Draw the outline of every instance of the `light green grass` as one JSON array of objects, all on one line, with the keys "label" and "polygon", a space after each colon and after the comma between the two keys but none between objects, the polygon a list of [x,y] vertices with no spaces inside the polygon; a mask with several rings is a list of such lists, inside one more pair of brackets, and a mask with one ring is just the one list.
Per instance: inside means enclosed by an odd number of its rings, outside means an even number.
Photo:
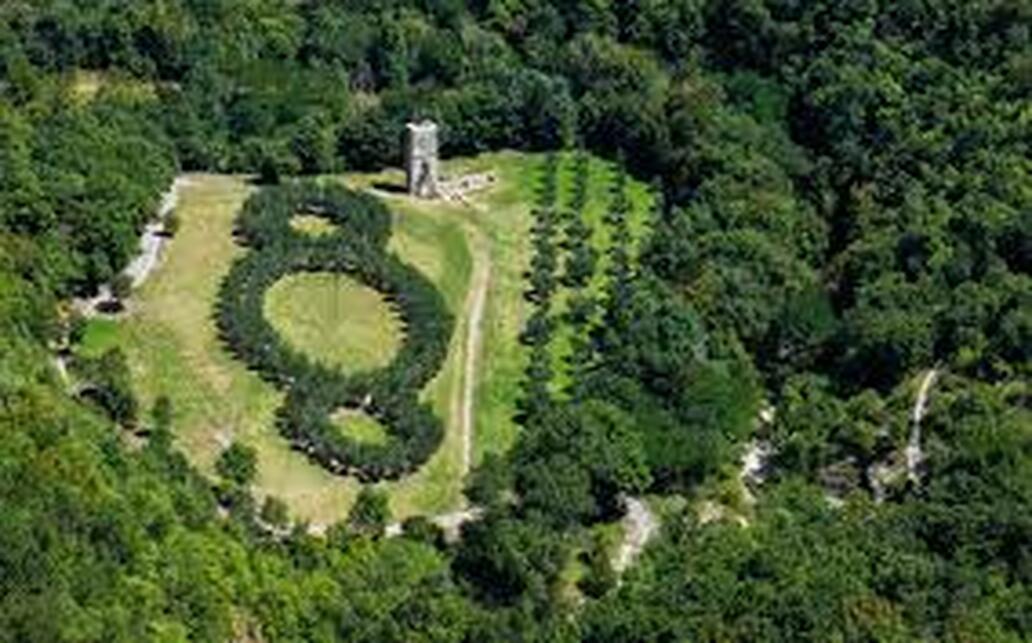
[{"label": "light green grass", "polygon": [[387,304],[379,293],[342,274],[322,272],[289,274],[274,284],[265,295],[265,316],[288,344],[324,364],[341,368],[348,373],[385,367],[394,357],[402,339],[401,321],[398,313]]},{"label": "light green grass", "polygon": [[155,84],[150,82],[139,80],[126,75],[99,70],[87,70],[79,69],[68,74],[65,87],[67,96],[76,105],[85,105],[94,101],[105,90],[114,92],[125,98],[129,98],[135,101],[146,102],[157,100],[157,88]]},{"label": "light green grass", "polygon": [[341,409],[334,413],[331,419],[334,424],[344,435],[360,442],[379,445],[385,444],[388,439],[388,434],[385,428],[375,419],[362,411],[353,409]]},{"label": "light green grass", "polygon": [[77,355],[88,358],[99,356],[118,345],[120,340],[118,322],[109,319],[97,318],[90,320],[87,324],[81,341],[76,347]]},{"label": "light green grass", "polygon": [[[612,188],[619,170],[615,164],[597,157],[589,157],[588,199],[581,216],[593,231],[592,243],[599,257],[595,273],[586,290],[597,300],[604,296],[606,287],[606,271],[610,262],[608,253],[612,245],[613,228],[605,219],[611,209],[613,198]],[[631,237],[631,256],[636,256],[642,241],[648,233],[654,198],[648,186],[630,178],[627,183],[627,193],[632,206],[627,221]],[[562,323],[558,328],[550,343],[550,351],[553,361],[553,392],[559,394],[569,386],[571,377],[566,360],[572,352],[574,329]],[[568,210],[573,197],[575,153],[563,153],[560,157],[558,204],[559,208]],[[560,285],[554,297],[553,313],[560,316],[566,311],[569,298],[572,294],[570,289]],[[561,253],[559,275],[562,275],[566,253]],[[557,238],[564,238],[561,225]]]},{"label": "light green grass", "polygon": [[331,234],[336,230],[336,226],[324,217],[310,214],[299,214],[294,216],[290,220],[290,224],[293,229],[306,234],[317,237]]}]

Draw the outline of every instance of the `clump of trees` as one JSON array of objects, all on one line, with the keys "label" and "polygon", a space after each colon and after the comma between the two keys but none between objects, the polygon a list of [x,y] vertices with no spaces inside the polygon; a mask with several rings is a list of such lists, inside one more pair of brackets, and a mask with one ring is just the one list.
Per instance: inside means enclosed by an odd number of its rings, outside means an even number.
[{"label": "clump of trees", "polygon": [[130,373],[125,353],[119,348],[113,348],[96,357],[78,357],[73,360],[72,365],[76,378],[81,381],[79,395],[97,406],[118,424],[126,428],[135,429],[139,417],[139,404],[132,390]]},{"label": "clump of trees", "polygon": [[[277,426],[295,447],[334,473],[357,476],[365,480],[393,479],[415,469],[433,453],[444,435],[441,421],[418,397],[422,388],[443,364],[454,320],[438,290],[420,273],[386,250],[390,223],[389,211],[375,198],[331,184],[300,182],[264,188],[247,201],[238,219],[237,233],[250,252],[235,263],[221,286],[217,310],[218,329],[231,350],[267,380],[286,391],[286,401],[277,414]],[[407,334],[394,360],[383,368],[350,375],[316,361],[287,345],[263,315],[264,292],[284,275],[299,271],[344,272],[383,294],[398,309]],[[339,407],[360,408],[383,424],[391,436],[385,444],[366,444],[344,435],[329,417]],[[334,233],[314,238],[292,229],[288,220],[298,212],[306,212],[329,218],[336,225]]]}]

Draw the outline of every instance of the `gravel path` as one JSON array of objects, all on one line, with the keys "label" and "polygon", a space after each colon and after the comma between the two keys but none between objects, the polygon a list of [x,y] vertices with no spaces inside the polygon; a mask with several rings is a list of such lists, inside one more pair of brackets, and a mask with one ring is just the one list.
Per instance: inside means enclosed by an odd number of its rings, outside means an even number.
[{"label": "gravel path", "polygon": [[917,483],[919,475],[919,468],[924,459],[924,455],[921,445],[921,423],[926,412],[929,393],[939,373],[938,369],[932,367],[925,375],[921,383],[913,409],[911,420],[911,431],[905,451],[906,464],[908,479]]},{"label": "gravel path", "polygon": [[629,496],[625,498],[626,513],[622,521],[624,537],[613,563],[613,569],[618,574],[623,573],[639,556],[648,542],[658,532],[659,522],[643,499]]},{"label": "gravel path", "polygon": [[130,277],[134,288],[141,286],[157,265],[161,250],[167,241],[167,237],[164,233],[164,220],[178,205],[181,189],[190,183],[185,177],[177,177],[170,188],[163,196],[154,220],[147,225],[140,241],[140,252],[130,263],[123,272]]}]

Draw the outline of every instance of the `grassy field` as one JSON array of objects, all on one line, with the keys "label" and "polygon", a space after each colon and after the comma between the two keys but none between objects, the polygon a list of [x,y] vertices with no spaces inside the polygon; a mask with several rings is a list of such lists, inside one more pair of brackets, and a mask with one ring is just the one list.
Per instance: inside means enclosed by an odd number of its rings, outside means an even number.
[{"label": "grassy field", "polygon": [[[256,488],[259,495],[271,494],[286,500],[295,518],[326,525],[345,516],[360,486],[352,479],[331,475],[291,449],[272,424],[283,395],[229,355],[218,338],[212,318],[217,289],[233,260],[244,251],[232,239],[233,219],[253,187],[241,176],[191,175],[178,207],[181,226],[158,269],[134,296],[129,315],[116,323],[99,319],[91,324],[83,350],[97,351],[118,343],[127,350],[141,401],[147,406],[162,393],[173,399],[177,442],[201,469],[210,473],[217,454],[235,439],[251,445],[258,451],[259,470]],[[540,177],[542,156],[503,152],[443,163],[445,175],[490,171],[497,179],[489,189],[468,195],[467,203],[413,200],[398,192],[404,181],[400,171],[345,175],[343,181],[354,187],[374,190],[390,206],[394,218],[390,248],[436,283],[457,320],[448,358],[422,395],[445,420],[447,430],[443,445],[417,473],[386,485],[395,517],[451,511],[461,504],[466,460],[459,420],[472,278],[489,268],[480,351],[475,376],[474,438],[470,464],[477,464],[485,453],[506,451],[518,434],[512,416],[526,357],[517,339],[530,308],[523,295],[530,252],[530,208]],[[335,363],[354,368],[388,361],[400,337],[395,316],[376,294],[343,277],[317,274],[288,276],[271,288],[266,305],[271,322],[296,346]],[[357,439],[383,440],[383,428],[373,420],[338,418]],[[601,218],[608,200],[607,184],[593,181],[593,216]],[[295,216],[294,227],[319,235],[321,222]],[[594,159],[601,172],[608,166]]]},{"label": "grassy field", "polygon": [[294,273],[278,281],[266,294],[265,316],[292,347],[316,357],[317,361],[351,372],[363,371],[383,367],[394,357],[402,337],[401,322],[397,312],[385,303],[379,293],[340,273]]},{"label": "grassy field", "polygon": [[331,418],[334,424],[347,436],[357,441],[372,444],[383,444],[387,442],[388,435],[384,427],[374,418],[361,411],[352,409],[339,409]]},{"label": "grassy field", "polygon": [[294,229],[317,237],[332,233],[335,229],[334,224],[329,221],[324,217],[308,214],[298,214],[291,218],[290,225]]}]

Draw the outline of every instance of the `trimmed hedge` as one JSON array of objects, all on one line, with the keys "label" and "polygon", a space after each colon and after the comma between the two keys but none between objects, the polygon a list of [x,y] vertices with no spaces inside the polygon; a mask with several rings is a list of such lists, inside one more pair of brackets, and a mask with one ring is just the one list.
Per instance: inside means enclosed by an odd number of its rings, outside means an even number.
[{"label": "trimmed hedge", "polygon": [[[308,181],[264,188],[246,202],[237,221],[238,240],[252,250],[235,262],[220,289],[216,317],[221,336],[233,353],[268,381],[287,392],[286,399],[277,414],[277,428],[299,449],[333,473],[356,476],[365,481],[402,477],[424,463],[443,440],[443,422],[418,398],[419,392],[442,366],[455,323],[441,294],[427,278],[386,250],[391,221],[390,213],[380,200],[339,186]],[[344,273],[374,289],[398,308],[406,333],[395,359],[383,368],[349,374],[318,362],[289,346],[263,315],[266,290],[287,274],[306,271]],[[359,409],[378,420],[390,434],[386,444],[363,444],[344,435],[329,417],[340,407]],[[301,213],[324,217],[337,226],[332,234],[314,237],[291,228],[290,218]]]}]

